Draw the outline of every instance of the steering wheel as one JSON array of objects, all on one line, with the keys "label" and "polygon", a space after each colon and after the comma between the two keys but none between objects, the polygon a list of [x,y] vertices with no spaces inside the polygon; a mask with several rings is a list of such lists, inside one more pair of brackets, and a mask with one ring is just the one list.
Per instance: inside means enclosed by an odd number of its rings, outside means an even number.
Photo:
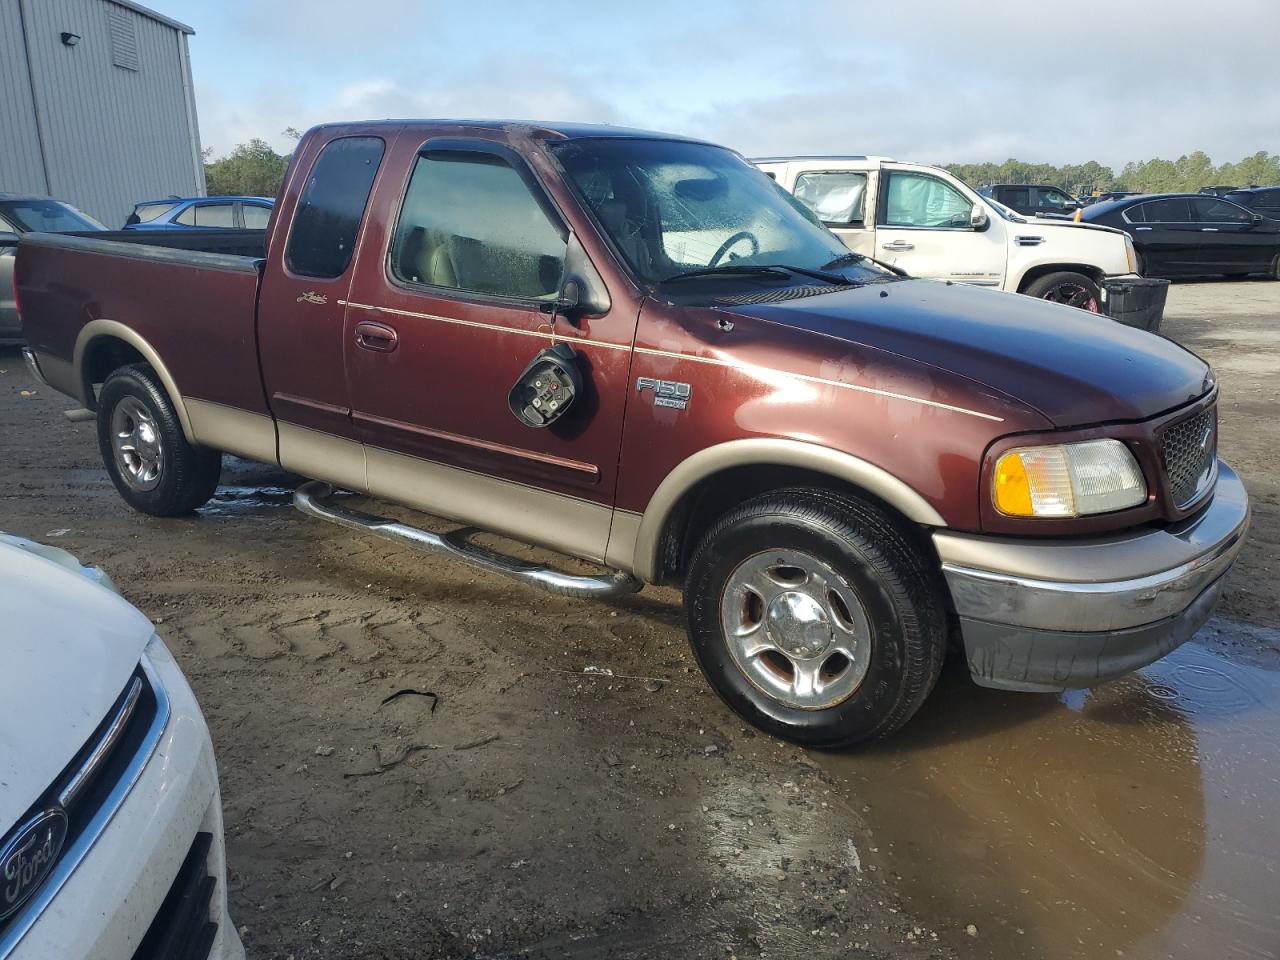
[{"label": "steering wheel", "polygon": [[746,230],[742,230],[729,237],[717,250],[710,260],[708,266],[709,268],[717,266],[735,244],[742,240],[749,240],[752,247],[751,255],[753,256],[759,253],[760,249],[759,241],[755,234]]}]

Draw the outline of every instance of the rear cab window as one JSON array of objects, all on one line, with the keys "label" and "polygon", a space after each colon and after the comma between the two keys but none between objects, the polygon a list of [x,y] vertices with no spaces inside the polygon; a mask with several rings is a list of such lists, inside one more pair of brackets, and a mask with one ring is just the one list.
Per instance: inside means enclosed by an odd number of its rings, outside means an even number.
[{"label": "rear cab window", "polygon": [[500,155],[484,151],[448,148],[423,152],[417,157],[391,244],[390,271],[402,283],[445,288],[475,294],[522,300],[543,300],[556,297],[560,288],[567,251],[568,231],[548,210],[543,200],[531,188],[520,171]]},{"label": "rear cab window", "polygon": [[340,277],[349,267],[367,202],[385,150],[385,143],[380,137],[343,137],[332,141],[323,147],[313,165],[294,214],[285,254],[285,265],[292,274],[325,279]]}]

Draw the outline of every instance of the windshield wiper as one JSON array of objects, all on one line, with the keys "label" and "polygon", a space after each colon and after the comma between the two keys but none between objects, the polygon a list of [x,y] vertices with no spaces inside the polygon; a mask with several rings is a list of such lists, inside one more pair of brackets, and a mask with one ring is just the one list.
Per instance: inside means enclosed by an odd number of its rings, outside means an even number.
[{"label": "windshield wiper", "polygon": [[702,278],[710,276],[725,275],[748,275],[769,276],[787,278],[787,271],[776,267],[761,265],[754,266],[746,265],[727,265],[698,269],[679,273],[666,278],[663,282]]},{"label": "windshield wiper", "polygon": [[857,286],[863,283],[840,275],[817,270],[782,264],[778,264],[778,268],[790,272],[824,281],[833,285],[846,286]]},{"label": "windshield wiper", "polygon": [[837,266],[865,262],[874,264],[898,276],[906,276],[905,271],[886,262],[857,252],[851,252],[840,255],[822,266],[824,270],[830,269]]}]

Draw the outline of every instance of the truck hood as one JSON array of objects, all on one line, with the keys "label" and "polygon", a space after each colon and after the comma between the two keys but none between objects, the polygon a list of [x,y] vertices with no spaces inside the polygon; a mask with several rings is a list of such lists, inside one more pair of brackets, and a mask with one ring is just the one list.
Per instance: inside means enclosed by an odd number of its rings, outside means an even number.
[{"label": "truck hood", "polygon": [[893,353],[968,378],[1036,410],[1058,428],[1110,421],[1143,420],[1202,396],[1213,385],[1209,367],[1201,359],[1171,341],[1076,308],[975,287],[914,279],[874,284],[778,303],[736,307],[733,312]]},{"label": "truck hood", "polygon": [[8,831],[57,777],[94,732],[124,688],[154,630],[149,621],[137,609],[72,562],[68,554],[0,534],[0,615],[5,625],[2,651],[4,666],[0,673],[0,836]]}]

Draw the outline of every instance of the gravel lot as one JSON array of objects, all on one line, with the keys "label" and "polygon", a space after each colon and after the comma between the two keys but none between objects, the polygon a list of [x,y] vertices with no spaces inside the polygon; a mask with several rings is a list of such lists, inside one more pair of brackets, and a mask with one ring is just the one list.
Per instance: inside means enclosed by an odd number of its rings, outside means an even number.
[{"label": "gravel lot", "polygon": [[62,416],[72,402],[30,381],[15,350],[0,351],[0,529],[57,544],[106,569],[129,598],[152,618],[186,670],[209,718],[220,762],[228,833],[231,907],[252,958],[601,957],[1125,957],[1278,956],[1280,754],[1272,739],[1280,713],[1280,282],[1178,284],[1171,292],[1164,331],[1214,363],[1221,386],[1221,451],[1244,478],[1254,499],[1253,529],[1218,617],[1171,659],[1105,688],[1058,697],[1006,695],[980,690],[951,668],[933,699],[900,739],[862,754],[811,754],[747,730],[705,686],[686,647],[677,593],[654,589],[611,606],[548,596],[301,516],[288,503],[296,477],[228,458],[219,497],[192,519],[153,520],[122,505],[100,465],[92,426]]}]

